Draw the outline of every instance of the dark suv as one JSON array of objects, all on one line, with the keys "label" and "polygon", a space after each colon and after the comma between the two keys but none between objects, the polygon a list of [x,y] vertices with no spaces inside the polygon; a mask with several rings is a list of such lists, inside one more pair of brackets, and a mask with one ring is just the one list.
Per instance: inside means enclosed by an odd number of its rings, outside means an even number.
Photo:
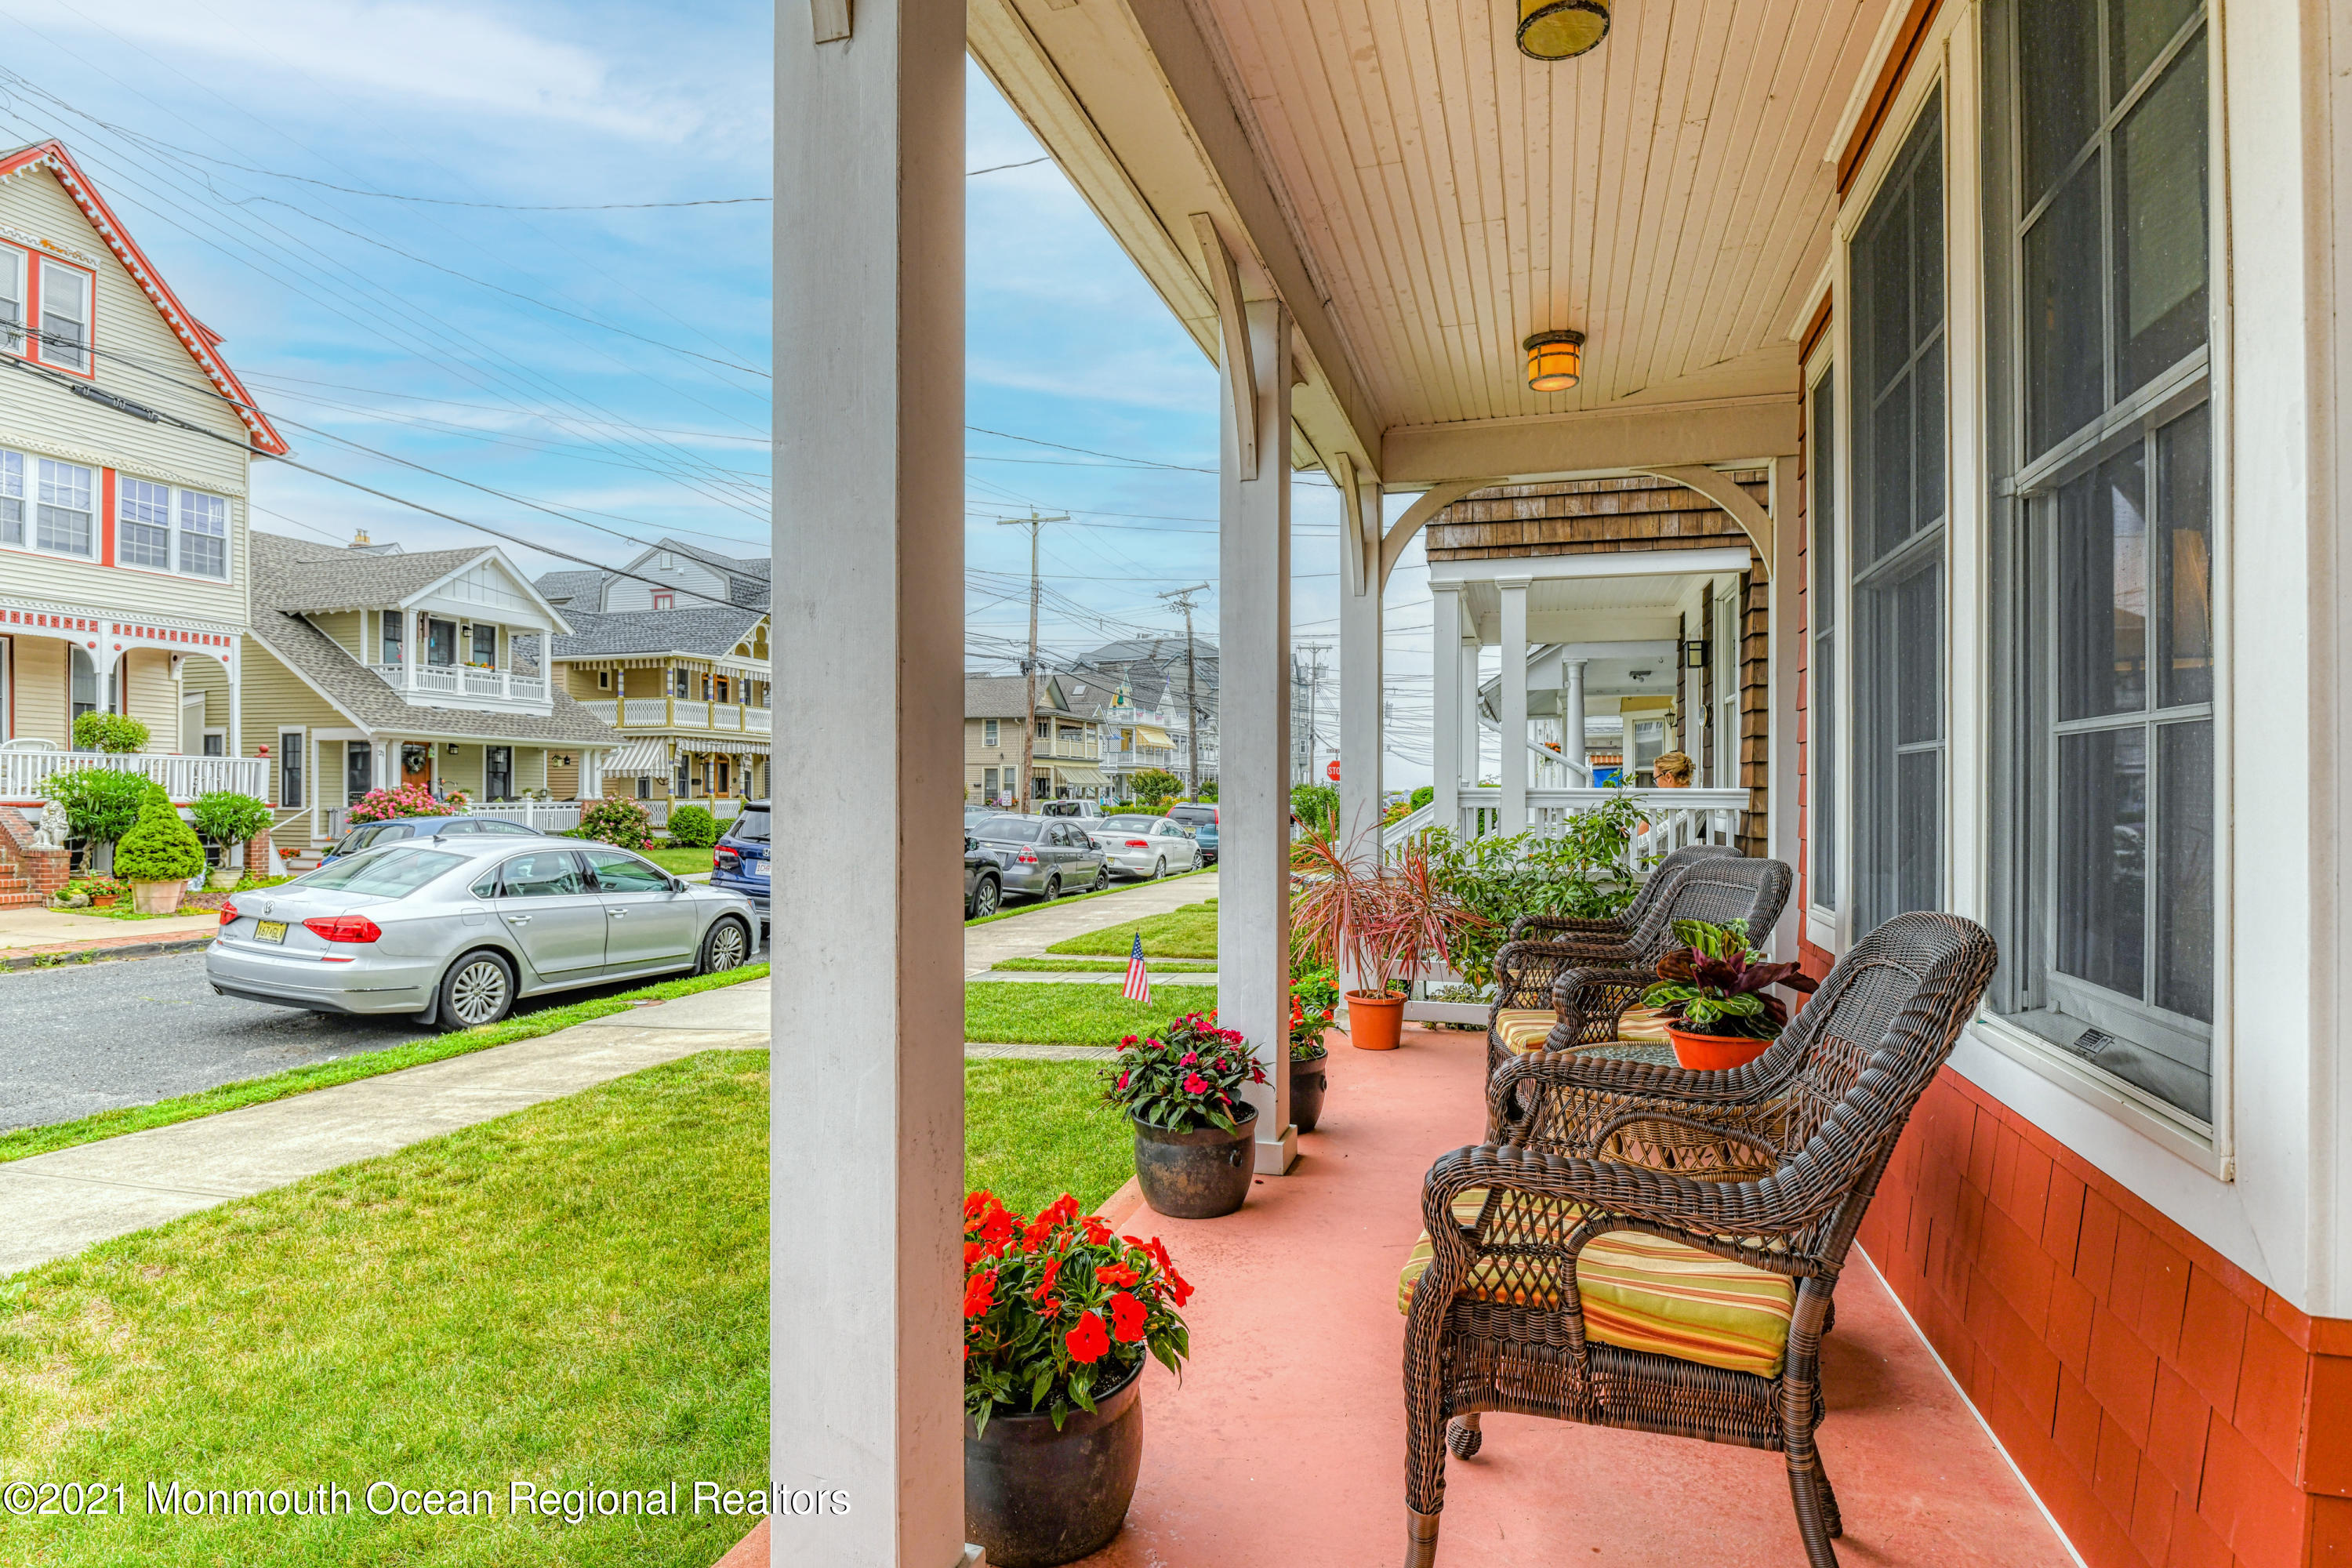
[{"label": "dark suv", "polygon": [[768,922],[772,880],[770,802],[745,802],[714,847],[711,886],[749,899],[761,917],[763,937]]},{"label": "dark suv", "polygon": [[1213,803],[1187,803],[1171,806],[1166,813],[1169,817],[1192,831],[1199,848],[1202,866],[1214,865],[1218,859],[1219,828],[1219,807]]}]

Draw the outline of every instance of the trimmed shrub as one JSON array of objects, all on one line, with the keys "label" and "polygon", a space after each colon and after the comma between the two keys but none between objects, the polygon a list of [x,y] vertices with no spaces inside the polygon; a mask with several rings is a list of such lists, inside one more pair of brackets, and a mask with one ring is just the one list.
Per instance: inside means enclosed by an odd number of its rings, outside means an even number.
[{"label": "trimmed shrub", "polygon": [[197,798],[191,808],[196,833],[225,847],[251,840],[268,829],[273,818],[268,804],[255,797],[232,791],[213,791]]},{"label": "trimmed shrub", "polygon": [[65,809],[72,834],[92,845],[115,842],[133,827],[151,792],[160,795],[160,788],[142,774],[120,769],[89,766],[55,774],[47,782],[48,795]]},{"label": "trimmed shrub", "polygon": [[1129,790],[1132,796],[1142,804],[1145,809],[1155,814],[1161,812],[1167,805],[1181,793],[1183,784],[1172,773],[1158,768],[1146,768],[1131,775],[1129,782]]},{"label": "trimmed shrub", "polygon": [[206,867],[203,847],[196,835],[159,791],[143,804],[136,823],[116,846],[113,876],[133,882],[184,881],[204,876]]},{"label": "trimmed shrub", "polygon": [[1293,786],[1290,793],[1291,809],[1306,826],[1328,836],[1336,833],[1339,801],[1337,788],[1328,784],[1307,784]]},{"label": "trimmed shrub", "polygon": [[605,797],[595,802],[584,811],[578,836],[635,851],[654,847],[650,817],[644,805],[634,800],[618,797]]},{"label": "trimmed shrub", "polygon": [[147,725],[127,716],[98,711],[78,715],[72,725],[72,741],[76,751],[129,753],[144,750],[152,733]]},{"label": "trimmed shrub", "polygon": [[686,805],[673,807],[667,826],[668,837],[673,847],[694,848],[709,847],[716,844],[719,834],[719,823],[711,812],[700,805]]},{"label": "trimmed shrub", "polygon": [[1418,787],[1412,792],[1410,798],[1410,808],[1416,811],[1431,804],[1434,795],[1433,786],[1424,785]]}]

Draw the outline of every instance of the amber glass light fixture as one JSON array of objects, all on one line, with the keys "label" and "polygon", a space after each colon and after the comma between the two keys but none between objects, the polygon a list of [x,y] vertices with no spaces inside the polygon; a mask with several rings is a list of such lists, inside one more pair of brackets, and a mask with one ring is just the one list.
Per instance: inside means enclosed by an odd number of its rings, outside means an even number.
[{"label": "amber glass light fixture", "polygon": [[1520,17],[1516,37],[1520,52],[1534,59],[1555,62],[1579,56],[1601,43],[1607,34],[1610,19],[1607,0],[1520,0]]},{"label": "amber glass light fixture", "polygon": [[1572,329],[1535,333],[1525,340],[1523,346],[1528,354],[1527,370],[1528,384],[1533,391],[1547,393],[1563,392],[1574,388],[1581,378],[1581,353],[1585,334]]}]

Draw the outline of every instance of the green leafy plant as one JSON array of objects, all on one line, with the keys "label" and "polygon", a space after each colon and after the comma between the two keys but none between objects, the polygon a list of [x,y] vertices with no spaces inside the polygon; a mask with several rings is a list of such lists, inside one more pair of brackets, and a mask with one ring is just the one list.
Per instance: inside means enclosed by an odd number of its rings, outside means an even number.
[{"label": "green leafy plant", "polygon": [[1522,914],[1546,914],[1591,919],[1614,914],[1630,901],[1637,888],[1628,872],[1633,841],[1643,819],[1639,800],[1621,787],[1601,805],[1569,816],[1557,830],[1533,829],[1513,836],[1490,835],[1467,840],[1440,826],[1414,836],[1427,847],[1438,879],[1455,899],[1483,917],[1482,923],[1466,929],[1453,955],[1451,968],[1481,990],[1494,983],[1494,963],[1514,919]]},{"label": "green leafy plant", "polygon": [[268,804],[255,797],[232,791],[213,791],[201,795],[192,805],[192,818],[196,833],[224,847],[250,841],[268,829],[273,818]]},{"label": "green leafy plant", "polygon": [[1642,1005],[1654,1008],[1695,1034],[1766,1039],[1776,1038],[1789,1021],[1785,1005],[1768,991],[1776,984],[1801,993],[1811,993],[1817,984],[1792,963],[1755,963],[1743,920],[1720,925],[1696,920],[1675,920],[1671,929],[1685,946],[1660,958],[1655,968],[1660,981],[1644,994]]},{"label": "green leafy plant", "polygon": [[1328,835],[1337,833],[1339,799],[1338,788],[1328,784],[1305,784],[1292,786],[1290,793],[1291,810],[1306,826]]},{"label": "green leafy plant", "polygon": [[1289,1054],[1293,1060],[1310,1060],[1328,1054],[1322,1037],[1333,1022],[1339,997],[1336,977],[1329,969],[1317,968],[1294,975],[1291,986],[1291,1008],[1289,1021]]},{"label": "green leafy plant", "polygon": [[703,806],[689,805],[673,806],[667,829],[670,843],[677,847],[706,848],[716,844],[719,832],[719,824],[712,813]]},{"label": "green leafy plant", "polygon": [[1182,791],[1182,783],[1174,773],[1157,768],[1145,768],[1131,775],[1129,782],[1129,794],[1148,810],[1157,815]]},{"label": "green leafy plant", "polygon": [[152,736],[149,726],[126,715],[92,711],[78,715],[72,725],[72,741],[75,751],[127,753],[143,751]]},{"label": "green leafy plant", "polygon": [[644,805],[634,800],[618,797],[606,797],[596,801],[584,811],[576,836],[634,850],[653,848],[653,832],[650,818]]},{"label": "green leafy plant", "polygon": [[161,789],[142,774],[119,768],[89,766],[53,774],[46,784],[51,797],[65,809],[72,835],[85,841],[85,858],[96,845],[116,842],[134,826],[151,793],[161,795]]},{"label": "green leafy plant", "polygon": [[1028,1220],[1010,1211],[989,1191],[971,1192],[964,1206],[964,1387],[966,1413],[980,1434],[995,1414],[1048,1415],[1058,1431],[1073,1409],[1093,1411],[1095,1390],[1118,1385],[1150,1352],[1171,1371],[1179,1373],[1189,1352],[1188,1331],[1178,1312],[1192,1294],[1158,1238],[1118,1237],[1098,1215],[1081,1215],[1076,1199],[1066,1193]]},{"label": "green leafy plant", "polygon": [[1202,781],[1195,798],[1202,803],[1214,804],[1219,801],[1219,784],[1213,779]]},{"label": "green leafy plant", "polygon": [[1412,810],[1417,810],[1431,804],[1433,800],[1434,795],[1433,786],[1423,785],[1418,787],[1412,792],[1409,804]]},{"label": "green leafy plant", "polygon": [[1237,1131],[1242,1087],[1268,1080],[1241,1032],[1218,1028],[1213,1015],[1195,1012],[1180,1017],[1155,1037],[1127,1037],[1118,1047],[1118,1058],[1108,1070],[1107,1099],[1146,1124],[1187,1131],[1213,1125],[1228,1132]]},{"label": "green leafy plant", "polygon": [[135,824],[117,844],[114,859],[114,876],[132,883],[184,881],[203,876],[206,870],[203,847],[194,830],[183,820],[160,790],[144,804]]}]

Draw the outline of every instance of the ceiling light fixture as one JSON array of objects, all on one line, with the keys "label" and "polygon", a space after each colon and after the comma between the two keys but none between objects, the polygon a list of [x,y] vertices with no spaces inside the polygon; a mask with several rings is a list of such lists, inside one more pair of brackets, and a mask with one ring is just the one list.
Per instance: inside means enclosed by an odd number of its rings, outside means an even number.
[{"label": "ceiling light fixture", "polygon": [[1610,15],[1606,0],[1521,0],[1516,43],[1522,53],[1532,58],[1549,62],[1570,58],[1588,51],[1601,42],[1609,29]]},{"label": "ceiling light fixture", "polygon": [[1525,340],[1522,345],[1528,355],[1527,380],[1531,390],[1546,393],[1564,392],[1574,388],[1581,379],[1581,353],[1585,339],[1584,333],[1570,329],[1535,333]]}]

